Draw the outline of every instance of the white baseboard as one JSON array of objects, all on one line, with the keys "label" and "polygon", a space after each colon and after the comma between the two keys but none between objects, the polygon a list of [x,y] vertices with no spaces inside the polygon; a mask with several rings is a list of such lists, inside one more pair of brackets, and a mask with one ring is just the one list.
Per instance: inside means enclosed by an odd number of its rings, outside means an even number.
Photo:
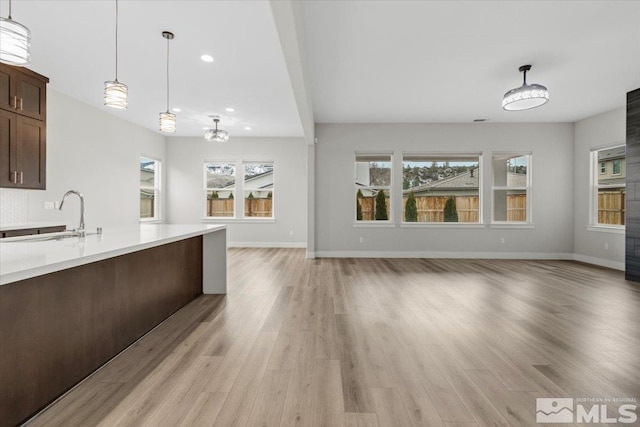
[{"label": "white baseboard", "polygon": [[228,240],[227,245],[228,248],[306,248],[308,243],[304,242],[229,242]]},{"label": "white baseboard", "polygon": [[449,252],[431,251],[316,251],[315,256],[319,258],[428,258],[461,259],[522,259],[545,260],[574,260],[574,254],[568,253],[524,253],[502,252],[465,252],[453,251]]},{"label": "white baseboard", "polygon": [[309,259],[315,259],[316,257],[316,256],[315,252],[311,252],[307,250],[306,258]]},{"label": "white baseboard", "polygon": [[577,261],[609,268],[618,270],[625,271],[625,263],[598,258],[579,254],[574,254],[574,260]]}]

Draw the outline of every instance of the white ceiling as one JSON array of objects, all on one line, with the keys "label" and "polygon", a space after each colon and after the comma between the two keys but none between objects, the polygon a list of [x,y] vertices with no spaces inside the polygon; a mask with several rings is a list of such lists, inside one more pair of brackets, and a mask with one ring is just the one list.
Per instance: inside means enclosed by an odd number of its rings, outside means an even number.
[{"label": "white ceiling", "polygon": [[[304,8],[314,115],[317,123],[426,122],[469,122],[476,118],[487,118],[495,122],[571,122],[625,105],[626,92],[640,87],[640,1],[600,1],[306,1]],[[523,84],[518,66],[532,63],[527,82],[546,85],[550,92],[550,103],[537,109],[519,112],[506,112],[500,107],[504,92]]]},{"label": "white ceiling", "polygon": [[[122,112],[103,107],[104,80],[113,80],[115,76],[115,2],[106,0],[62,1],[55,0],[41,1],[13,0],[13,19],[27,26],[32,32],[32,69],[49,77],[51,88],[155,131],[158,131],[158,114],[166,109],[166,42],[160,33],[166,29],[176,35],[170,43],[171,95],[170,107],[180,107],[183,112],[177,113],[177,136],[203,136],[203,126],[210,126],[214,123],[206,116],[218,113],[221,117],[220,126],[235,136],[302,136],[302,130],[287,71],[270,7],[268,1],[180,1],[120,0],[119,57],[119,80],[129,86],[129,109]],[[212,55],[216,61],[208,64],[200,60],[200,56],[205,53]],[[8,3],[2,0],[0,14],[6,16]],[[233,107],[236,112],[226,113],[225,107]]]},{"label": "white ceiling", "polygon": [[[344,123],[469,122],[479,117],[495,122],[571,122],[625,105],[625,93],[640,86],[640,1],[315,1],[303,3],[309,74],[315,121],[319,123]],[[102,107],[103,81],[114,79],[114,0],[13,0],[13,18],[32,30],[32,69],[52,78],[49,87],[157,132],[158,113],[165,110],[165,41],[160,34],[165,29],[177,35],[171,43],[171,107],[180,107],[177,136],[201,136],[211,114],[221,114],[221,126],[233,136],[303,136],[303,130],[269,1],[120,0],[120,57],[119,80],[130,87],[129,109],[121,113]],[[503,93],[522,84],[519,65],[533,64],[528,80],[549,87],[552,101],[540,108],[522,112],[504,112],[500,104]],[[204,52],[212,55],[216,61],[209,65],[199,59]],[[0,0],[0,15],[6,16],[7,0]],[[234,113],[224,112],[225,107],[235,107]]]}]

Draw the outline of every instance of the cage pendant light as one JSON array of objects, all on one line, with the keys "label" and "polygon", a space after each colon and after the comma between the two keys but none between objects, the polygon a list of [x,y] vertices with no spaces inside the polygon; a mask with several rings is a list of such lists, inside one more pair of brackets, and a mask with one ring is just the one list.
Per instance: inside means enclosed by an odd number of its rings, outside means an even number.
[{"label": "cage pendant light", "polygon": [[31,43],[31,34],[29,29],[25,26],[17,22],[12,20],[11,11],[11,0],[9,0],[8,13],[8,18],[0,17],[0,62],[17,66],[25,66],[30,64],[31,55],[30,51]]},{"label": "cage pendant light", "polygon": [[216,142],[221,143],[229,141],[229,135],[227,131],[218,128],[218,124],[220,120],[218,116],[208,116],[212,118],[215,124],[215,128],[211,128],[206,130],[204,136],[205,140],[212,142]]},{"label": "cage pendant light", "polygon": [[115,81],[105,81],[104,96],[104,106],[120,110],[127,109],[128,103],[128,86],[118,81],[118,19],[119,15],[118,10],[118,0],[115,0],[116,14],[115,39]]},{"label": "cage pendant light", "polygon": [[549,93],[546,87],[538,84],[527,84],[526,77],[526,73],[531,69],[531,65],[524,65],[519,67],[519,71],[524,73],[523,84],[521,87],[510,90],[503,96],[502,106],[504,110],[511,111],[519,111],[531,109],[546,104],[549,100]]},{"label": "cage pendant light", "polygon": [[159,115],[160,132],[173,133],[176,131],[176,116],[169,112],[169,92],[170,88],[169,81],[169,41],[174,38],[174,34],[165,30],[162,35],[167,41],[167,62],[166,73],[167,77],[166,81],[167,85],[166,95],[167,99],[166,104],[166,112],[161,112]]}]

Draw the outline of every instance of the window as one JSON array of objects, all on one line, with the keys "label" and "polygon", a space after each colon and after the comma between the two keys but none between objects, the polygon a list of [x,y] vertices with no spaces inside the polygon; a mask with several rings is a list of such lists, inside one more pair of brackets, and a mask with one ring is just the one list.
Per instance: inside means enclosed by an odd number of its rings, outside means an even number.
[{"label": "window", "polygon": [[600,174],[606,174],[606,162],[600,162]]},{"label": "window", "polygon": [[243,162],[244,170],[244,180],[243,184],[244,198],[244,218],[250,218],[258,217],[265,218],[273,218],[274,177],[274,166],[272,162]]},{"label": "window", "polygon": [[492,197],[492,222],[525,223],[531,223],[531,188],[532,184],[531,167],[531,154],[494,153],[492,159],[493,178]]},{"label": "window", "polygon": [[432,223],[454,222],[467,223],[479,223],[481,218],[480,201],[481,176],[480,159],[480,154],[448,155],[414,155],[404,154],[403,159],[403,222]]},{"label": "window", "polygon": [[160,183],[160,161],[145,157],[140,157],[140,220],[155,220],[160,219],[159,205]]},{"label": "window", "polygon": [[[599,165],[601,174],[592,173],[593,178],[592,185],[592,224],[596,225],[617,226],[624,226],[625,222],[626,192],[625,182],[626,176],[626,170],[625,166],[626,154],[625,146],[616,146],[592,151],[592,171]],[[604,165],[605,173],[601,173]]]},{"label": "window", "polygon": [[613,175],[621,175],[621,168],[622,163],[621,159],[615,159],[612,161],[613,169]]},{"label": "window", "polygon": [[389,221],[391,217],[391,194],[392,162],[390,154],[360,154],[356,153],[355,160],[355,189],[354,193],[356,202],[355,211],[356,221]]},{"label": "window", "polygon": [[235,217],[234,199],[236,179],[236,170],[235,163],[231,162],[207,162],[204,166],[206,205],[206,217]]}]

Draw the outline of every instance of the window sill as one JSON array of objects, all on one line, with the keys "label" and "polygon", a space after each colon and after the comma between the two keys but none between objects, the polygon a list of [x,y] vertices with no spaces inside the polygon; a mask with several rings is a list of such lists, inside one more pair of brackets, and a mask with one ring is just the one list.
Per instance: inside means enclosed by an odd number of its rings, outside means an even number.
[{"label": "window sill", "polygon": [[492,223],[491,225],[490,223],[490,228],[503,229],[533,229],[535,228],[535,224],[531,223]]},{"label": "window sill", "polygon": [[475,223],[454,223],[450,222],[444,223],[408,223],[404,222],[399,226],[402,228],[425,228],[448,229],[480,229],[485,228],[485,224]]},{"label": "window sill", "polygon": [[623,226],[616,226],[594,225],[590,225],[585,228],[589,231],[608,233],[615,234],[625,234],[625,227]]},{"label": "window sill", "polygon": [[139,222],[142,224],[160,224],[164,222],[162,219],[154,218],[150,218],[146,219],[139,219]]},{"label": "window sill", "polygon": [[395,228],[396,224],[392,222],[388,221],[358,221],[353,223],[353,227],[356,228]]},{"label": "window sill", "polygon": [[276,219],[272,218],[260,218],[252,219],[244,218],[222,217],[220,218],[204,218],[200,221],[203,223],[242,223],[249,224],[247,223],[258,224],[271,224],[276,223]]}]

